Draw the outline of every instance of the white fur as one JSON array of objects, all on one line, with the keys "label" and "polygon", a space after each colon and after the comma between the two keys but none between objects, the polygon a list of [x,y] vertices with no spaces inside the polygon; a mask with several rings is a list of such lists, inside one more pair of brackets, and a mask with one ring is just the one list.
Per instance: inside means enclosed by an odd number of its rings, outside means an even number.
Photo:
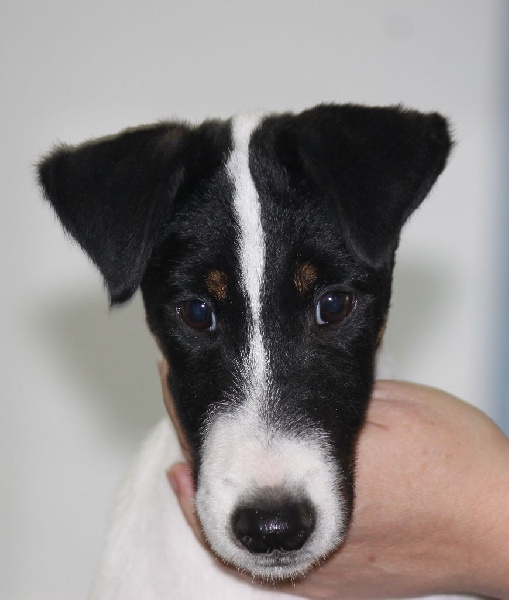
[{"label": "white fur", "polygon": [[[237,409],[211,417],[206,432],[196,498],[197,511],[208,540],[215,552],[225,560],[258,576],[271,579],[300,575],[339,544],[343,515],[341,492],[341,478],[324,433],[310,430],[307,436],[298,439],[289,431],[278,428],[271,421],[271,406],[276,401],[270,380],[270,368],[260,317],[265,266],[265,242],[259,198],[249,167],[249,144],[252,134],[261,119],[257,116],[241,116],[234,119],[232,125],[233,148],[226,168],[234,188],[234,203],[238,226],[238,246],[241,277],[250,311],[249,344],[243,355],[239,376],[242,382],[241,403],[232,403]],[[289,556],[286,565],[275,566],[270,557],[250,553],[236,541],[231,530],[231,519],[235,510],[247,496],[261,493],[263,487],[290,494],[298,500],[310,501],[316,513],[315,530],[303,548]]]},{"label": "white fur", "polygon": [[168,419],[164,419],[157,426],[146,441],[118,495],[112,522],[99,571],[90,600],[261,600],[268,598],[283,599],[289,596],[264,591],[241,580],[233,572],[229,574],[214,556],[197,542],[183,515],[165,476],[165,470],[182,458],[176,435]]},{"label": "white fur", "polygon": [[232,124],[233,149],[227,165],[227,171],[234,187],[234,204],[238,226],[238,250],[241,269],[241,277],[251,312],[250,335],[249,347],[244,357],[242,368],[246,390],[245,395],[248,402],[257,404],[263,399],[268,377],[267,353],[263,343],[260,318],[262,285],[265,268],[265,240],[262,226],[260,204],[257,191],[249,168],[249,145],[252,133],[262,118],[258,115],[240,116],[234,118]]},{"label": "white fur", "polygon": [[[212,554],[199,544],[187,524],[166,479],[165,470],[174,463],[182,460],[176,435],[168,419],[163,419],[148,438],[140,452],[118,496],[111,527],[91,600],[289,600],[290,596],[276,592],[269,587],[264,589],[246,580],[240,580],[233,570],[227,571]],[[453,596],[435,598],[445,600],[455,600]]]},{"label": "white fur", "polygon": [[[225,560],[265,579],[273,579],[300,575],[310,568],[317,559],[330,552],[339,543],[342,520],[340,486],[333,458],[323,449],[328,446],[320,433],[311,431],[304,440],[278,431],[271,432],[261,421],[258,415],[242,407],[235,414],[220,416],[208,432],[202,465],[202,474],[196,500],[199,516],[212,548]],[[316,511],[316,523],[314,532],[304,547],[289,558],[287,565],[274,567],[269,556],[250,553],[235,543],[230,526],[231,517],[240,500],[255,493],[262,494],[265,487],[284,491],[297,497],[309,499]]]}]

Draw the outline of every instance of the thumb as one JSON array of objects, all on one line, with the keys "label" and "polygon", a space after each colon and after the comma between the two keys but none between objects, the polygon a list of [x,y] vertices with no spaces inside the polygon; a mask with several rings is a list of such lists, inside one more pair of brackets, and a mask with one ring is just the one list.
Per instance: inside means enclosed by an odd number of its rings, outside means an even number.
[{"label": "thumb", "polygon": [[192,473],[190,466],[186,463],[175,463],[167,472],[167,478],[179,502],[182,511],[188,524],[191,528],[200,543],[204,544],[204,537],[198,520],[196,514],[194,500],[195,491]]}]

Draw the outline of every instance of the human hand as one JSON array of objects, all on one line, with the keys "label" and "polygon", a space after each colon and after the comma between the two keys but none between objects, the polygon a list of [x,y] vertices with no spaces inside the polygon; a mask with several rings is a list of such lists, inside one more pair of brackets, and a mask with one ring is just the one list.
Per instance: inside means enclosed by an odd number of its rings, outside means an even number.
[{"label": "human hand", "polygon": [[[438,390],[412,384],[386,381],[376,384],[366,423],[358,442],[357,495],[352,524],[344,545],[324,563],[295,585],[284,584],[277,588],[287,593],[314,599],[405,597],[438,593],[473,593],[509,598],[509,441],[488,418],[476,409]],[[186,519],[200,541],[205,543],[194,511],[194,491],[189,465],[181,463],[170,468],[169,477]],[[162,379],[166,405],[172,405],[163,368]]]}]

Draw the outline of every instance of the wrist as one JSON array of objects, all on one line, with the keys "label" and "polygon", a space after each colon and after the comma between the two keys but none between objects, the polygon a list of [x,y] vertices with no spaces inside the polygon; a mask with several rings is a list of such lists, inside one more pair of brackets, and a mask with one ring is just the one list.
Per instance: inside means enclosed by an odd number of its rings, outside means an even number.
[{"label": "wrist", "polygon": [[509,445],[509,439],[498,431],[496,453],[493,454],[493,462],[492,467],[485,477],[484,481],[479,481],[476,499],[475,513],[477,522],[472,529],[478,536],[473,541],[470,559],[472,567],[472,581],[471,588],[474,593],[499,598],[509,598]]}]

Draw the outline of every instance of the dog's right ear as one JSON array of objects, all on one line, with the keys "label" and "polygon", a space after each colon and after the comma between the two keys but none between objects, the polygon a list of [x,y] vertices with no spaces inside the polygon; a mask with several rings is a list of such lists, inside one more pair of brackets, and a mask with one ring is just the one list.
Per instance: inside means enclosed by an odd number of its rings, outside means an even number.
[{"label": "dog's right ear", "polygon": [[95,140],[76,147],[61,146],[38,164],[39,180],[46,198],[53,206],[64,227],[77,241],[101,271],[109,292],[111,305],[120,303],[130,298],[139,286],[152,251],[163,233],[176,195],[184,176],[184,151],[190,128],[183,124],[167,123],[128,130],[116,136]]},{"label": "dog's right ear", "polygon": [[279,134],[278,147],[279,156],[288,169],[310,180],[323,196],[328,199],[339,218],[345,241],[361,262],[375,268],[385,268],[390,265],[399,241],[400,231],[408,217],[421,203],[444,168],[452,144],[447,121],[438,113],[423,113],[398,107],[372,107],[349,105],[321,105],[284,120]]}]

